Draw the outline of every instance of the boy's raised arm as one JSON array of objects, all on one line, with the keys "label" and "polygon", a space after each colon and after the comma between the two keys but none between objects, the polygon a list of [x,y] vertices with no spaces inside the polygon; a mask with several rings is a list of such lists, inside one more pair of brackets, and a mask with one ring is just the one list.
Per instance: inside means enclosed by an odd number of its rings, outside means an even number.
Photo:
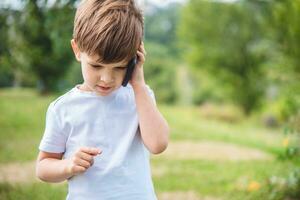
[{"label": "boy's raised arm", "polygon": [[158,154],[162,152],[167,148],[169,135],[169,128],[168,124],[156,106],[148,92],[146,85],[144,86],[138,86],[134,88],[138,114],[139,118],[139,125],[142,139],[145,145],[152,154]]},{"label": "boy's raised arm", "polygon": [[167,122],[162,115],[156,106],[149,93],[145,82],[143,69],[143,65],[145,61],[146,52],[144,47],[144,43],[142,42],[137,52],[138,58],[138,62],[135,67],[132,78],[130,81],[134,91],[137,109],[139,120],[139,125],[142,139],[145,145],[152,154],[158,154],[162,152],[167,148],[169,137],[169,127]]}]

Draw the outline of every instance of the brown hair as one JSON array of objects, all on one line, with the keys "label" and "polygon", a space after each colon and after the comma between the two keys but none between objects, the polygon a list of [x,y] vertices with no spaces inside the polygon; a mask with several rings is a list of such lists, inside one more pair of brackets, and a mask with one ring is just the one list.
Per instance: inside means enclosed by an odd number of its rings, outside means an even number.
[{"label": "brown hair", "polygon": [[143,17],[141,11],[136,6],[134,0],[82,0],[82,1],[77,10],[74,23],[73,37],[78,46],[81,51],[86,53],[89,55],[97,55],[100,57],[98,62],[106,63],[119,62],[125,60],[129,60],[134,57],[141,42],[143,33]]}]

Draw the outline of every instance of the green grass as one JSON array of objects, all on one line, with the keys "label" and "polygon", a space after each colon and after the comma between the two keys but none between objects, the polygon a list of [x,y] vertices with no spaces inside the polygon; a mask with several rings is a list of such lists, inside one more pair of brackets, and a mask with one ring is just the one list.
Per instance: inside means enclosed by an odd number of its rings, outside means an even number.
[{"label": "green grass", "polygon": [[0,199],[3,200],[64,200],[66,197],[67,191],[67,187],[64,185],[58,185],[42,183],[29,184],[16,185],[12,185],[5,183],[0,183]]},{"label": "green grass", "polygon": [[[198,160],[175,160],[171,158],[165,159],[153,156],[152,161],[152,167],[159,169],[166,169],[162,175],[153,178],[156,192],[158,193],[172,191],[188,191],[192,190],[202,196],[211,196],[231,200],[247,199],[262,200],[269,199],[269,193],[266,185],[268,178],[274,175],[284,177],[297,166],[300,166],[299,160],[287,160],[279,159],[264,161],[220,161]],[[21,89],[17,90],[9,89],[1,90],[0,91],[0,164],[4,164],[10,162],[23,162],[35,160],[38,152],[38,146],[44,130],[46,110],[50,102],[54,100],[57,96],[48,96],[40,97],[35,91],[28,89]],[[171,128],[171,141],[191,140],[194,141],[220,141],[258,149],[271,153],[276,156],[282,154],[284,150],[282,144],[283,135],[281,130],[267,129],[258,124],[253,120],[243,119],[235,123],[230,123],[218,120],[207,119],[201,115],[200,111],[195,107],[185,107],[162,105],[158,105],[161,111],[168,121]],[[29,199],[33,200],[54,199],[65,199],[66,191],[66,185],[60,185],[39,183],[20,185],[11,185],[7,183],[0,183],[0,199]],[[261,187],[258,191],[248,192],[247,187],[251,181],[255,181],[261,184]]]},{"label": "green grass", "polygon": [[38,151],[37,147],[42,136],[44,127],[46,110],[48,105],[55,97],[39,97],[36,92],[26,89],[22,89],[9,90],[0,90],[0,108],[1,112],[0,119],[0,163],[11,162],[16,161],[21,162],[35,159]]},{"label": "green grass", "polygon": [[264,128],[257,124],[253,124],[246,119],[244,119],[239,123],[228,123],[211,119],[206,119],[202,117],[200,112],[197,108],[193,107],[180,107],[160,106],[161,110],[164,114],[168,121],[171,125],[172,132],[171,137],[172,140],[185,140],[187,139],[195,141],[196,140],[204,140],[221,141],[230,143],[239,144],[244,146],[256,148],[272,153],[277,154],[282,152],[281,144],[284,137],[280,130],[268,129]]},{"label": "green grass", "polygon": [[[195,191],[202,196],[213,196],[228,200],[249,199],[254,199],[252,200],[261,199],[263,200],[268,199],[269,194],[266,192],[268,189],[267,181],[269,177],[274,176],[284,177],[288,175],[289,172],[295,168],[295,165],[287,161],[244,161],[236,162],[224,161],[220,162],[200,160],[186,160],[182,161],[174,160],[166,160],[154,159],[152,162],[152,167],[160,168],[161,167],[168,169],[163,176],[154,177],[154,182],[158,192],[169,191]],[[247,191],[247,186],[253,181],[257,182],[262,186],[259,192],[251,192]]]}]

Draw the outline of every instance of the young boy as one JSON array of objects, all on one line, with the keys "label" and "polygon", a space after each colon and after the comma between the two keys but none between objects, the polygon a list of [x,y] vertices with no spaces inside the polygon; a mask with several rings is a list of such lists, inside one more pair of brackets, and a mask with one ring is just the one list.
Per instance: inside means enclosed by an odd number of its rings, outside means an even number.
[{"label": "young boy", "polygon": [[[77,10],[75,18],[73,38],[70,42],[76,58],[81,64],[84,82],[77,86],[51,103],[47,111],[45,132],[39,147],[40,151],[37,159],[36,172],[39,179],[48,182],[60,182],[68,179],[69,188],[67,200],[155,200],[156,198],[151,177],[149,158],[150,153],[158,154],[164,151],[168,145],[169,129],[166,121],[157,109],[153,92],[145,83],[143,72],[143,65],[146,53],[142,42],[143,28],[143,18],[141,12],[137,9],[133,0],[83,0]],[[136,64],[129,84],[123,84],[128,65],[136,57]]]}]

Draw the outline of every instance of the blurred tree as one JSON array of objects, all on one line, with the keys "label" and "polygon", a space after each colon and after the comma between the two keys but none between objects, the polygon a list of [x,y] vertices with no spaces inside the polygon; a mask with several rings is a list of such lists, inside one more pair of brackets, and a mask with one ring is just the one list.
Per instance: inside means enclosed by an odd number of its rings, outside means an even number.
[{"label": "blurred tree", "polygon": [[163,45],[167,49],[169,54],[173,56],[174,58],[177,57],[179,52],[177,46],[177,40],[176,31],[179,18],[180,8],[180,4],[176,3],[171,3],[168,7],[164,7],[160,8],[154,5],[150,4],[148,8],[150,11],[145,13],[145,36],[146,40],[155,43]]},{"label": "blurred tree", "polygon": [[293,72],[296,72],[299,77],[300,71],[300,26],[299,22],[300,16],[300,1],[288,0],[283,1],[276,0],[271,4],[273,8],[272,11],[272,17],[271,21],[274,28],[273,31],[280,45],[280,50],[290,59],[295,63],[286,67],[292,68]]},{"label": "blurred tree", "polygon": [[231,100],[241,106],[246,114],[249,114],[259,105],[265,90],[263,66],[268,57],[267,51],[270,47],[264,39],[264,30],[262,26],[263,20],[262,12],[265,7],[266,2],[254,0],[250,1],[241,1],[234,3],[222,3],[214,1],[204,1],[190,0],[187,4],[182,13],[182,18],[179,28],[179,32],[181,39],[187,42],[188,51],[186,52],[187,56],[187,62],[197,67],[202,68],[198,71],[204,70],[209,71],[213,78],[219,81],[219,87],[223,88],[229,96]]},{"label": "blurred tree", "polygon": [[38,87],[42,93],[46,93],[50,91],[57,90],[59,86],[58,83],[64,76],[69,68],[71,60],[71,52],[69,47],[72,31],[72,25],[74,10],[74,1],[55,1],[51,7],[48,6],[47,1],[27,0],[24,8],[25,12],[22,13],[19,29],[22,34],[23,42],[25,50],[23,52],[24,57],[27,59],[31,69],[37,77],[39,82]]},{"label": "blurred tree", "polygon": [[171,103],[175,103],[177,99],[176,76],[176,62],[175,62],[169,58],[172,58],[168,51],[168,47],[159,44],[155,42],[149,42],[149,41],[145,43],[146,52],[147,50],[147,55],[150,55],[146,58],[146,62],[144,67],[145,77],[148,84],[154,89],[156,96],[157,102]]},{"label": "blurred tree", "polygon": [[9,67],[8,62],[7,64],[9,54],[8,47],[9,46],[8,41],[8,25],[7,20],[9,15],[9,11],[6,9],[0,9],[0,39],[1,43],[0,48],[0,85],[1,87],[6,86],[11,86],[13,81],[13,73],[11,69]]},{"label": "blurred tree", "polygon": [[176,75],[178,66],[178,62],[180,59],[177,43],[176,29],[177,23],[179,17],[179,13],[180,5],[175,3],[167,7],[160,8],[150,4],[149,3],[146,11],[149,10],[145,14],[145,43],[147,55],[145,66],[145,75],[147,82],[155,91],[156,97],[159,102],[170,103],[174,103],[178,100],[178,96],[176,84]]},{"label": "blurred tree", "polygon": [[14,76],[13,82],[13,86],[15,87],[26,86],[35,86],[36,81],[36,77],[34,73],[33,73],[29,64],[28,58],[26,58],[24,53],[27,49],[26,48],[25,41],[21,32],[20,27],[22,25],[22,21],[21,19],[22,13],[18,10],[10,10],[9,20],[8,39],[8,50],[9,54],[6,58],[6,63],[12,71]]},{"label": "blurred tree", "polygon": [[277,0],[273,0],[271,5],[271,13],[269,16],[269,20],[272,27],[272,35],[277,44],[276,49],[278,51],[278,55],[275,59],[277,69],[276,73],[275,78],[277,85],[279,85],[281,90],[280,101],[283,102],[281,107],[281,111],[283,120],[287,120],[289,116],[297,114],[300,110],[300,26],[299,22],[300,18],[300,1],[289,0],[281,1]]},{"label": "blurred tree", "polygon": [[[73,24],[75,13],[75,8],[74,6],[77,0],[56,0],[54,5],[50,8],[49,8],[47,12],[45,26],[50,30],[49,35],[52,45],[53,49],[52,54],[54,60],[53,61],[58,68],[66,68],[61,71],[62,75],[61,74],[62,79],[58,80],[57,90],[63,90],[72,85],[81,81],[81,77],[77,80],[73,82],[68,82],[70,81],[66,79],[66,75],[70,73],[69,72],[74,65],[72,64],[75,60],[70,44],[70,40],[72,39],[73,28]],[[81,73],[81,69],[78,64],[74,66],[80,69]],[[76,73],[75,76],[78,77],[78,73]]]}]

